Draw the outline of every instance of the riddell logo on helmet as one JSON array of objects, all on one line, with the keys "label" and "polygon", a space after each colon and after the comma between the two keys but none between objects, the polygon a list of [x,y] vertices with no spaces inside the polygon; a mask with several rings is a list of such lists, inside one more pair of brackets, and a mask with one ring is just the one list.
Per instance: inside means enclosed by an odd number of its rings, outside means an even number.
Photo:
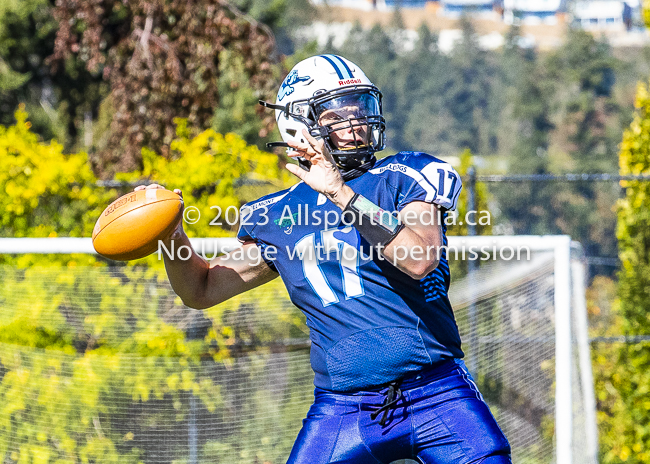
[{"label": "riddell logo on helmet", "polygon": [[341,80],[339,81],[339,85],[346,85],[355,84],[359,84],[362,82],[361,79],[349,79],[347,80]]}]

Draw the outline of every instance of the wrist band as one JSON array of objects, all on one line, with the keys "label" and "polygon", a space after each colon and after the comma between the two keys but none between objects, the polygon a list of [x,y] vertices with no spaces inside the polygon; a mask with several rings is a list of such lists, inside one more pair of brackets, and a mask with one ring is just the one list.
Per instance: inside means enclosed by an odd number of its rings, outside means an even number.
[{"label": "wrist band", "polygon": [[342,216],[343,223],[347,225],[352,225],[358,230],[362,237],[368,241],[373,246],[379,246],[384,247],[390,243],[398,234],[404,226],[399,220],[389,212],[384,210],[380,207],[361,195],[356,193],[343,211]]}]

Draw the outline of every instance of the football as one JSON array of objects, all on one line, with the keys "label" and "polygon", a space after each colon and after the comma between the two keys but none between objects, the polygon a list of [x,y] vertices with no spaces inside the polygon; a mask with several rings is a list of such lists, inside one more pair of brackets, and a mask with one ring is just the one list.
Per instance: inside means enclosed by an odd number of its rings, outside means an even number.
[{"label": "football", "polygon": [[95,225],[92,236],[93,247],[100,255],[114,260],[125,261],[142,258],[156,251],[158,246],[158,241],[167,237],[175,228],[181,219],[183,208],[183,202],[181,197],[175,193],[165,189],[144,189],[127,194],[117,199],[104,210]]}]

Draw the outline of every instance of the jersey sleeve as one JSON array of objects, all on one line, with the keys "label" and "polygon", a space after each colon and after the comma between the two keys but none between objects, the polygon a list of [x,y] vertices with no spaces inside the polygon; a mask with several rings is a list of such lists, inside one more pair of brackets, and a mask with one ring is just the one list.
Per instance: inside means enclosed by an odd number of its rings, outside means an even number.
[{"label": "jersey sleeve", "polygon": [[264,196],[252,202],[243,205],[240,209],[239,215],[240,223],[237,237],[239,241],[243,243],[249,241],[259,241],[255,231],[256,225],[265,225],[269,222],[268,214],[269,208],[286,196],[289,191],[293,190],[295,186],[291,189]]},{"label": "jersey sleeve", "polygon": [[243,243],[250,242],[254,242],[260,250],[262,258],[271,270],[278,272],[273,260],[269,258],[270,255],[266,252],[267,248],[267,244],[257,238],[252,230],[253,223],[251,222],[253,214],[252,210],[246,206],[243,206],[240,211],[240,224],[237,236],[238,240]]},{"label": "jersey sleeve", "polygon": [[237,235],[238,240],[243,243],[253,241],[255,241],[254,236],[251,230],[250,223],[250,219],[252,212],[251,208],[247,205],[240,208],[240,223]]},{"label": "jersey sleeve", "polygon": [[401,195],[398,206],[399,210],[413,201],[422,201],[435,204],[447,211],[452,211],[456,209],[459,195],[462,188],[462,181],[460,176],[451,165],[430,155],[425,157],[419,156],[415,162],[409,163],[405,160],[405,164],[409,164],[408,174],[411,180],[408,190]]},{"label": "jersey sleeve", "polygon": [[240,208],[240,223],[237,235],[237,239],[242,243],[251,242],[255,242],[262,254],[262,258],[271,269],[278,272],[274,262],[270,257],[274,255],[267,253],[267,243],[256,234],[256,225],[265,225],[269,222],[268,213],[269,207],[283,197],[284,191],[274,196],[263,197],[255,202],[246,204]]}]

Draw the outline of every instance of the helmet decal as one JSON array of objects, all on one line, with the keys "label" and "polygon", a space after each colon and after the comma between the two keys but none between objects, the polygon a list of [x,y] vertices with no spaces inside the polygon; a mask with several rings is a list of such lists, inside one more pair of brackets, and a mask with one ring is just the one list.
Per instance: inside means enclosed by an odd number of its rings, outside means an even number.
[{"label": "helmet decal", "polygon": [[309,80],[310,78],[309,76],[299,77],[297,70],[293,70],[286,78],[283,83],[278,93],[278,101],[282,101],[284,97],[285,97],[293,93],[295,89],[292,85]]},{"label": "helmet decal", "polygon": [[339,57],[335,55],[319,55],[323,58],[329,62],[334,68],[338,75],[339,79],[350,79],[354,78],[352,72],[346,63]]}]

